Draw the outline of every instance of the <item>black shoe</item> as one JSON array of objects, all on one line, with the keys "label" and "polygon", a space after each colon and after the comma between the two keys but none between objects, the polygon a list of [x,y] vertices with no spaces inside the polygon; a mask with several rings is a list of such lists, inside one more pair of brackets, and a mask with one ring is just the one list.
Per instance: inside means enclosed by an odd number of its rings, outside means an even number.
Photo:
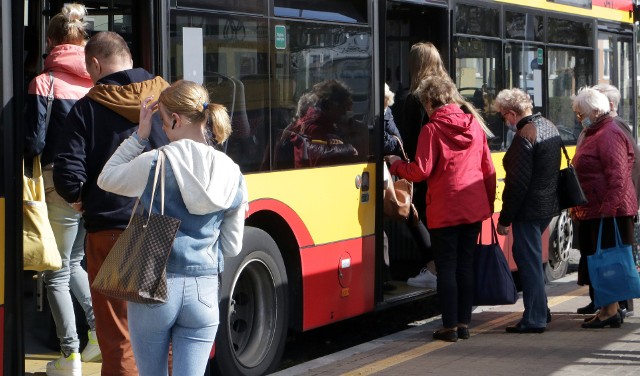
[{"label": "black shoe", "polygon": [[598,316],[596,315],[591,315],[593,316],[589,316],[584,319],[584,322],[588,322],[596,318]]},{"label": "black shoe", "polygon": [[547,308],[547,313],[546,322],[549,323],[552,321],[552,317],[551,312],[549,308]]},{"label": "black shoe", "polygon": [[461,339],[465,340],[470,338],[470,333],[468,328],[466,327],[458,327],[457,330],[457,336],[460,340]]},{"label": "black shoe", "polygon": [[383,292],[391,292],[396,290],[397,288],[396,286],[389,282],[384,282],[383,285]]},{"label": "black shoe", "polygon": [[619,314],[621,319],[621,323],[624,323],[624,319],[627,315],[628,311],[627,308],[619,308],[618,310],[618,314]]},{"label": "black shoe", "polygon": [[433,338],[435,339],[444,341],[449,342],[457,342],[458,338],[458,335],[456,330],[440,330],[433,332]]},{"label": "black shoe", "polygon": [[612,328],[619,328],[622,322],[620,315],[617,311],[616,314],[604,320],[601,320],[597,317],[590,321],[582,324],[582,328],[603,328],[609,326]]},{"label": "black shoe", "polygon": [[596,309],[592,301],[589,304],[583,307],[577,309],[577,313],[580,314],[594,314],[596,311]]},{"label": "black shoe", "polygon": [[523,327],[521,323],[519,323],[513,326],[507,326],[506,328],[506,332],[509,333],[520,333],[518,334],[527,333],[544,333],[545,329],[545,327]]}]

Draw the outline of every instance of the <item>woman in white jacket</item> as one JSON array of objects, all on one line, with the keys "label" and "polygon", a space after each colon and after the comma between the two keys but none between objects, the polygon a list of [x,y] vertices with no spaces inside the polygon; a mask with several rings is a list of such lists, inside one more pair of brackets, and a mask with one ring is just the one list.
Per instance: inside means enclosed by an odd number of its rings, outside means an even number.
[{"label": "woman in white jacket", "polygon": [[[165,215],[180,219],[181,223],[167,265],[167,282],[169,295],[166,304],[148,304],[128,303],[128,319],[134,355],[141,376],[167,375],[168,348],[171,342],[173,375],[203,375],[219,323],[218,302],[218,274],[222,269],[222,256],[236,256],[241,251],[245,212],[247,208],[247,193],[244,179],[237,165],[228,156],[209,145],[207,125],[211,130],[216,142],[221,143],[227,139],[231,131],[230,119],[224,106],[211,103],[207,92],[202,86],[190,81],[177,81],[162,93],[156,103],[149,98],[142,100],[139,129],[123,142],[105,166],[98,180],[98,185],[104,190],[130,197],[140,197],[145,207],[149,209],[156,161],[160,152],[164,153],[169,163],[165,163]],[[157,110],[162,119],[163,129],[172,143],[157,150],[142,153],[151,129],[151,115]],[[160,208],[159,194],[155,194],[153,212]]]}]

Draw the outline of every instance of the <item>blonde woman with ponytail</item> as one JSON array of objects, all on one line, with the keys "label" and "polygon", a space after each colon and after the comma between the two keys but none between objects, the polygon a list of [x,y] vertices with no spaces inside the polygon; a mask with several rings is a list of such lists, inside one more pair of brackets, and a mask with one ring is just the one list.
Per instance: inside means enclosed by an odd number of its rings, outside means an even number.
[{"label": "blonde woman with ponytail", "polygon": [[[231,133],[230,118],[224,106],[210,102],[208,93],[202,86],[193,82],[180,80],[161,93],[157,101],[148,96],[141,101],[139,128],[134,134],[123,142],[106,164],[98,179],[99,188],[124,196],[140,198],[145,207],[149,209],[155,165],[160,152],[166,156],[165,173],[165,215],[180,219],[181,223],[167,265],[167,279],[169,294],[166,304],[153,305],[128,302],[128,323],[135,360],[141,376],[166,375],[170,342],[172,347],[172,362],[173,374],[196,375],[204,374],[219,322],[218,297],[218,275],[222,270],[222,256],[231,257],[241,252],[245,212],[247,208],[247,192],[244,179],[238,165],[211,145],[223,143]],[[151,130],[151,118],[155,111],[162,120],[162,127],[171,142],[157,150],[143,152]],[[157,211],[160,205],[154,201],[153,210]]]},{"label": "blonde woman with ponytail", "polygon": [[[54,191],[52,179],[52,164],[55,153],[54,148],[57,143],[68,138],[68,129],[65,125],[65,118],[75,103],[86,94],[93,85],[85,66],[84,49],[87,38],[86,8],[82,4],[66,4],[59,13],[52,17],[48,25],[46,38],[47,50],[43,72],[30,82],[26,104],[24,151],[25,164],[30,165],[33,158],[40,154],[44,175],[49,219],[62,260],[61,270],[43,272],[47,295],[61,349],[61,357],[47,364],[46,372],[48,376],[81,375],[81,361],[93,361],[101,358],[95,330],[95,319],[87,274],[81,265],[85,253],[84,244],[85,233],[81,213],[75,210]],[[75,315],[71,296],[72,292],[83,309],[89,326],[89,342],[82,353],[78,352],[80,344],[77,331]],[[54,94],[49,111],[47,96]]]}]

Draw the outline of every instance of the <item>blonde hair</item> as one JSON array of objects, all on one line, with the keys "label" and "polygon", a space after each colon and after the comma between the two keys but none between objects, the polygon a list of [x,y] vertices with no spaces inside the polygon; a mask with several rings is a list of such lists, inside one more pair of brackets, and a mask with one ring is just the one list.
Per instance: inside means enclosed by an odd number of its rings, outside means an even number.
[{"label": "blonde hair", "polygon": [[226,109],[223,105],[214,103],[209,103],[209,95],[206,89],[195,82],[183,80],[178,80],[160,94],[159,101],[169,113],[176,113],[186,117],[191,122],[197,124],[206,124],[210,125],[213,136],[217,143],[221,144],[227,140],[231,133],[231,124],[229,115]]},{"label": "blonde hair", "polygon": [[387,101],[387,106],[390,107],[394,104],[394,99],[395,95],[393,91],[391,91],[389,86],[386,82],[385,85],[385,91],[384,96]]},{"label": "blonde hair", "polygon": [[437,49],[431,42],[421,42],[413,45],[410,50],[409,57],[409,68],[411,79],[410,91],[412,92],[416,90],[424,78],[431,76],[448,76],[448,73]]},{"label": "blonde hair", "polygon": [[88,36],[86,30],[88,23],[84,22],[87,11],[84,5],[75,3],[64,5],[60,13],[56,14],[50,21],[47,30],[47,36],[51,41],[51,48],[63,44],[84,45]]},{"label": "blonde hair", "polygon": [[510,89],[505,89],[499,92],[494,101],[494,108],[501,113],[503,110],[514,111],[517,115],[522,116],[529,110],[533,110],[533,104],[529,94],[518,88],[514,88]]}]

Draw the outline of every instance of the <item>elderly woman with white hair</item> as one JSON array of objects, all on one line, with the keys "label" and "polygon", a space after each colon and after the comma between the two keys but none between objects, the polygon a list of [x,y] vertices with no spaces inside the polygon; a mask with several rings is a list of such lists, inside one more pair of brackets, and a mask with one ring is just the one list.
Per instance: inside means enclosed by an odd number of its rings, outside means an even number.
[{"label": "elderly woman with white hair", "polygon": [[[594,254],[596,250],[600,223],[603,218],[602,241],[601,248],[609,248],[615,245],[615,234],[613,220],[617,223],[623,244],[633,244],[633,218],[637,211],[637,200],[631,176],[634,159],[634,151],[632,143],[610,114],[610,104],[608,98],[596,89],[587,87],[581,89],[573,99],[573,109],[583,128],[584,137],[576,149],[573,161],[578,177],[587,199],[587,203],[572,209],[573,217],[580,222],[579,238],[581,257],[578,270],[578,285],[591,285],[588,271],[587,256]],[[582,323],[583,328],[621,327],[622,318],[618,310],[618,301],[602,307],[596,315]],[[597,294],[591,286],[589,295]]]}]

